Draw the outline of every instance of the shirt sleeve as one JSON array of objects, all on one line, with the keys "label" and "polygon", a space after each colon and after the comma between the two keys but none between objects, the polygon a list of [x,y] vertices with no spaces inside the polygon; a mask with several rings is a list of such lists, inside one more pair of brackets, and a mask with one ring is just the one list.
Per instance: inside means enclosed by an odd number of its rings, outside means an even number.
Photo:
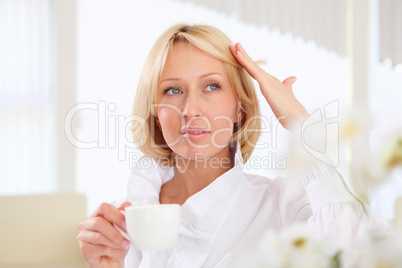
[{"label": "shirt sleeve", "polygon": [[335,238],[339,242],[340,246],[347,244],[366,230],[372,227],[389,225],[386,221],[378,215],[362,200],[351,190],[341,174],[337,169],[323,163],[318,163],[311,171],[299,177],[300,182],[304,186],[309,202],[311,206],[312,214],[307,221],[308,226],[313,232],[329,236]]}]

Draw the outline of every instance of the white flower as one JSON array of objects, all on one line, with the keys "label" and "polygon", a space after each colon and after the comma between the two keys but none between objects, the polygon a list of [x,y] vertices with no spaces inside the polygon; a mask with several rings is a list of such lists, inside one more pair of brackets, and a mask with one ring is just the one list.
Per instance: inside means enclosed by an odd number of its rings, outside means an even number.
[{"label": "white flower", "polygon": [[356,151],[353,160],[350,164],[350,176],[353,187],[358,194],[362,196],[369,193],[371,189],[374,189],[391,178],[391,172],[397,167],[402,165],[402,129],[398,130],[394,128],[387,128],[381,139],[377,138],[378,142],[372,153],[368,152]]},{"label": "white flower", "polygon": [[384,169],[382,165],[378,155],[365,154],[357,154],[351,162],[350,165],[350,177],[354,188],[358,193],[363,192],[367,192],[377,186],[383,183],[388,180],[389,176],[388,172]]},{"label": "white flower", "polygon": [[400,131],[394,131],[392,136],[391,136],[387,138],[385,143],[382,147],[382,151],[380,153],[382,159],[381,160],[384,169],[389,170],[390,170],[398,166],[402,165],[402,130],[398,130]]},{"label": "white flower", "polygon": [[369,145],[370,132],[373,124],[373,119],[371,114],[363,109],[355,108],[343,112],[341,115],[339,127],[339,139],[342,144],[349,144],[353,153],[352,158],[349,164],[349,169],[350,181],[355,192],[367,202],[369,199],[369,193],[376,187],[385,182],[389,179],[389,173],[384,167],[384,161],[381,156],[383,153],[372,152]]},{"label": "white flower", "polygon": [[344,142],[348,141],[352,142],[368,135],[372,127],[372,115],[363,109],[355,107],[354,108],[344,111],[341,114],[339,125],[339,135],[340,141]]},{"label": "white flower", "polygon": [[398,268],[402,267],[402,238],[391,228],[384,228],[380,229],[374,229],[370,230],[363,236],[355,240],[349,247],[345,248],[341,255],[341,267],[344,268]]},{"label": "white flower", "polygon": [[305,225],[293,225],[289,228],[284,229],[278,233],[270,232],[265,236],[260,245],[259,255],[255,255],[256,259],[247,267],[265,267],[283,267],[296,268],[307,267],[317,268],[330,266],[331,257],[325,250],[326,245],[325,241],[321,238],[316,237],[309,231]]}]

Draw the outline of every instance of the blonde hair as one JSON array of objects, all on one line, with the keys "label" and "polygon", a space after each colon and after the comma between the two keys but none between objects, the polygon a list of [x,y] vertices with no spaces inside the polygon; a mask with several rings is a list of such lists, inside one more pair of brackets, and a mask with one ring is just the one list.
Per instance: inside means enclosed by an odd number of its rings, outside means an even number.
[{"label": "blonde hair", "polygon": [[239,124],[235,125],[231,142],[239,142],[244,163],[248,160],[260,135],[261,121],[255,117],[260,115],[258,100],[251,77],[232,55],[229,49],[231,42],[229,38],[222,32],[214,27],[206,25],[195,25],[191,26],[182,24],[177,24],[166,30],[158,39],[152,48],[147,58],[140,77],[134,104],[133,113],[136,118],[141,118],[142,120],[134,120],[132,124],[132,129],[134,141],[143,153],[150,156],[163,165],[171,166],[175,163],[172,155],[172,151],[166,144],[161,131],[157,125],[155,120],[157,116],[155,111],[156,97],[160,78],[169,52],[176,41],[186,41],[223,62],[225,66],[228,78],[236,99],[238,101],[243,112],[243,117]]}]

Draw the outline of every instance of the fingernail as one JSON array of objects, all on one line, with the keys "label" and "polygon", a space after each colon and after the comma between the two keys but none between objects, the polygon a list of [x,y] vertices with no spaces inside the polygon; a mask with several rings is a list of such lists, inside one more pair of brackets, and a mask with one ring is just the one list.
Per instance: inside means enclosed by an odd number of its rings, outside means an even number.
[{"label": "fingernail", "polygon": [[243,57],[243,54],[239,51],[237,51],[237,54]]},{"label": "fingernail", "polygon": [[123,240],[122,245],[122,247],[126,250],[128,250],[130,246],[130,241],[126,240]]}]

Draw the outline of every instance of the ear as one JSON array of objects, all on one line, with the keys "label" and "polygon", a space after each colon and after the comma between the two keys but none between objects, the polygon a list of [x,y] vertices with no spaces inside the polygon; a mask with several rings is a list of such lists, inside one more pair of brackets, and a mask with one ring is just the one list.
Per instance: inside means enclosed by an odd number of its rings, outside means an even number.
[{"label": "ear", "polygon": [[160,130],[161,130],[161,125],[158,117],[155,117],[155,122]]},{"label": "ear", "polygon": [[235,121],[236,125],[237,124],[244,118],[244,113],[240,106],[239,106],[237,115]]}]

